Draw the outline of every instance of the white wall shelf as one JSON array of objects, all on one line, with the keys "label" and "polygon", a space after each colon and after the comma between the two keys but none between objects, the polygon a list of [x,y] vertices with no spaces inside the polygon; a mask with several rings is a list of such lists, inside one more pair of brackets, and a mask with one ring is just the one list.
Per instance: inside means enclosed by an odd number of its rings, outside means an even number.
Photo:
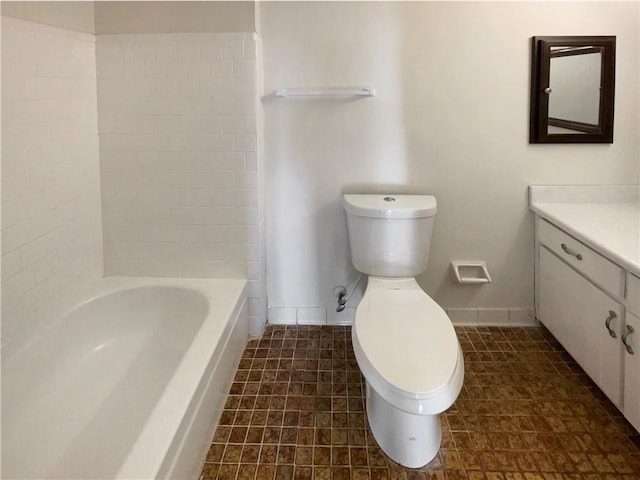
[{"label": "white wall shelf", "polygon": [[354,88],[328,88],[324,89],[320,88],[302,88],[278,89],[273,92],[273,95],[278,98],[309,97],[371,97],[375,96],[375,89],[370,87],[358,87]]}]

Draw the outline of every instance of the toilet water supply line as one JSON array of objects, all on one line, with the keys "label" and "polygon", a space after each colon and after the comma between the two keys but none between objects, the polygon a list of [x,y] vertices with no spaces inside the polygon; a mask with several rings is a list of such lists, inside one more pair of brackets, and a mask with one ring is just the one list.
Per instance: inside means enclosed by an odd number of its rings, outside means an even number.
[{"label": "toilet water supply line", "polygon": [[[345,305],[346,303],[351,297],[355,291],[362,277],[362,273],[359,273],[353,285],[350,289],[346,287],[341,286],[335,287],[333,291],[334,295],[338,296],[338,304],[335,312],[342,312],[346,308]],[[348,290],[352,291],[347,295]]]}]

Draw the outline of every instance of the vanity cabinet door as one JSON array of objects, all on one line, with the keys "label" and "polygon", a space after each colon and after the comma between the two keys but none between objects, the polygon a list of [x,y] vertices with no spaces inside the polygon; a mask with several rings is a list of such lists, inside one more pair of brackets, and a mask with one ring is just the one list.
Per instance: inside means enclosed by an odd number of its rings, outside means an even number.
[{"label": "vanity cabinet door", "polygon": [[[633,333],[629,332],[626,336],[625,343],[631,347],[632,353],[625,348],[624,361],[625,378],[624,401],[624,412],[625,416],[634,427],[640,431],[640,318],[627,310],[626,322],[626,326],[633,328]],[[624,333],[627,333],[627,328]]]},{"label": "vanity cabinet door", "polygon": [[[539,283],[540,287],[538,319],[545,325],[569,353],[611,400],[617,406],[621,406],[622,388],[622,355],[621,332],[622,306],[612,299],[545,248],[541,246],[539,263],[540,273]],[[610,335],[609,330],[615,334],[615,338]]]}]

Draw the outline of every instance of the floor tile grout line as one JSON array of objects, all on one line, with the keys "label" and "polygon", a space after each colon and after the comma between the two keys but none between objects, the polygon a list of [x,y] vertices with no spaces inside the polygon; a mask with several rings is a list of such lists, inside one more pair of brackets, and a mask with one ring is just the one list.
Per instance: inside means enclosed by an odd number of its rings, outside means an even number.
[{"label": "floor tile grout line", "polygon": [[[465,450],[460,449],[458,444],[456,440],[457,438],[453,432],[458,431],[453,429],[447,428],[451,433],[453,441],[454,442],[450,445],[454,448],[445,449],[448,451],[453,453],[451,458],[456,458],[457,466],[460,470],[449,471],[450,475],[447,472],[446,466],[442,465],[438,466],[441,470],[443,475],[447,475],[451,476],[456,472],[462,472],[466,474],[466,472],[478,472],[478,470],[470,469],[467,468],[464,462],[464,456],[460,453]],[[611,408],[606,409],[606,400],[603,399],[596,396],[592,399],[590,408],[596,409],[602,414],[603,411],[605,417],[610,419],[613,417]],[[526,335],[516,335],[516,337],[520,338],[520,342],[523,346],[523,352],[531,352],[531,342],[543,336],[542,333],[540,333],[533,335],[525,331]],[[592,387],[591,387],[578,379],[576,385],[582,395],[593,395]],[[341,341],[347,336],[346,331],[342,330],[339,334],[332,334],[333,341],[332,346],[334,349],[342,345],[337,344],[335,340],[339,337]],[[499,396],[495,396],[489,395],[493,389],[487,390],[487,395],[481,396],[491,401],[506,401],[508,402],[512,400],[502,398]],[[565,369],[557,374],[561,375],[565,375],[569,374],[575,377],[576,368],[569,370]],[[505,418],[517,418],[520,416],[516,413],[509,415],[496,415],[496,418],[504,417]],[[527,371],[523,372],[516,372],[512,371],[511,375],[522,376],[520,377],[525,378],[528,373]],[[534,390],[530,396],[534,399],[540,394]],[[392,464],[387,461],[385,468],[390,469],[394,468]],[[468,398],[473,398],[471,394],[474,392],[465,387],[465,391],[469,392]],[[369,446],[369,434],[365,438],[365,446]],[[545,374],[545,378],[554,373],[553,371],[546,371]],[[556,470],[560,470],[560,467],[558,465],[554,465],[552,468]],[[368,468],[364,469],[370,473],[372,467],[368,464]],[[347,403],[347,412],[350,413],[350,405],[351,404]],[[489,358],[493,358],[495,360],[501,360],[501,358],[490,356]],[[340,358],[344,360],[345,356],[344,353],[340,354]],[[322,467],[314,467],[314,469],[319,471],[322,470]],[[271,337],[275,337],[277,332],[271,332]],[[617,417],[612,419],[619,422],[622,420]],[[334,427],[333,420],[333,415],[331,418],[331,426]],[[475,333],[481,332],[479,329],[473,329]],[[333,360],[331,366],[335,368],[336,364]],[[482,331],[482,333],[490,333],[490,330]],[[334,393],[332,388],[331,395],[333,397],[335,397]],[[576,415],[576,411],[572,411],[571,414]],[[489,348],[488,344],[484,344],[484,347]],[[362,392],[362,396],[359,398],[363,398],[365,392]],[[497,386],[493,388],[499,388],[499,384],[496,384]],[[470,344],[471,348],[475,348],[476,347]],[[541,452],[542,457],[540,458],[544,458],[544,454]],[[526,467],[520,467],[520,470],[522,470]],[[592,427],[598,428],[596,424]],[[529,346],[526,345],[526,342],[529,342]],[[293,380],[289,378],[289,383]],[[460,412],[464,413],[463,408]],[[332,358],[335,360],[335,354]],[[478,412],[479,415],[484,412]],[[495,432],[496,435],[501,432]],[[541,348],[538,344],[537,348]],[[561,365],[564,363],[560,362],[559,364]],[[528,331],[533,333],[533,330]],[[460,478],[456,476],[455,479]],[[467,428],[473,428],[471,427],[464,427]],[[360,382],[362,379],[360,376]],[[247,381],[246,377],[244,381]],[[578,390],[576,390],[572,393],[574,393]],[[535,429],[538,429],[537,425]],[[556,434],[559,432],[553,432]],[[482,472],[481,475],[485,475]],[[626,438],[626,436],[622,438]],[[286,410],[286,404],[285,407]]]}]

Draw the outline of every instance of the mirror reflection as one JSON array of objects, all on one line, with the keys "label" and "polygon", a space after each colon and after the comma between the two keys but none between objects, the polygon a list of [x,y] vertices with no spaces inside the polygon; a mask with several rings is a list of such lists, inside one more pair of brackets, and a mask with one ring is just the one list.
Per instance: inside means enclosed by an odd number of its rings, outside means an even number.
[{"label": "mirror reflection", "polygon": [[565,46],[551,47],[550,62],[549,105],[548,133],[594,133],[598,127],[600,110],[601,69],[603,48],[591,46],[577,47]]}]

